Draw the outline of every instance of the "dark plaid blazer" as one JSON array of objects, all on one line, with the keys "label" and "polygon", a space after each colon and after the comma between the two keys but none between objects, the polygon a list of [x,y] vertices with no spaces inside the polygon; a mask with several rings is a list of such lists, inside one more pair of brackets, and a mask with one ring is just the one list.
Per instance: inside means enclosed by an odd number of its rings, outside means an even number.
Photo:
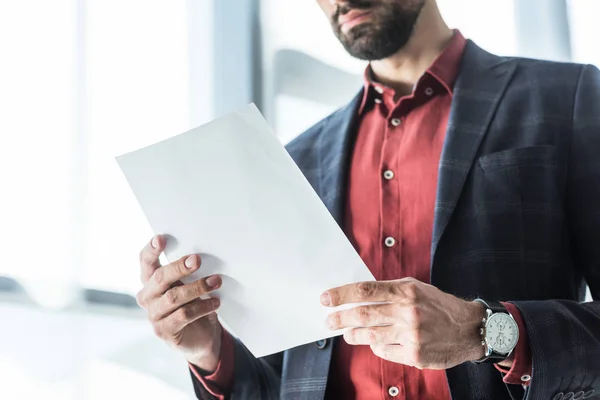
[{"label": "dark plaid blazer", "polygon": [[[431,280],[441,290],[466,298],[512,301],[522,313],[530,341],[533,360],[531,387],[525,392],[520,385],[505,385],[500,372],[491,365],[464,364],[446,371],[453,399],[539,399],[600,398],[600,336],[600,153],[600,71],[590,66],[494,56],[468,42],[455,88],[449,124],[440,163],[432,247]],[[333,344],[328,340],[302,346],[262,359],[255,359],[239,341],[235,348],[235,382],[232,399],[320,400],[324,398]],[[288,145],[289,152],[339,224],[343,224],[348,166],[355,138],[354,120],[362,92],[349,105],[320,122]],[[586,281],[596,302],[583,303]],[[196,381],[196,393],[199,398],[212,398]]]}]

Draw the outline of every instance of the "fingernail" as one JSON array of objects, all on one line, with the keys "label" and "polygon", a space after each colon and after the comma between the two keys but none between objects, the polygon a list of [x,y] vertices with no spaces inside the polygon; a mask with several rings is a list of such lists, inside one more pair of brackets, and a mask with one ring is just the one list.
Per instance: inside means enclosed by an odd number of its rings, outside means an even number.
[{"label": "fingernail", "polygon": [[329,293],[326,292],[321,295],[320,300],[322,305],[329,306],[331,303],[331,298],[329,294]]},{"label": "fingernail", "polygon": [[196,263],[196,256],[189,256],[185,261],[185,265],[186,267],[191,269],[191,268],[195,267]]},{"label": "fingernail", "polygon": [[152,247],[155,249],[157,249],[159,245],[158,237],[157,236],[153,237],[153,238],[151,242]]},{"label": "fingernail", "polygon": [[221,282],[220,276],[216,275],[212,275],[214,276],[211,276],[206,279],[206,283],[209,287],[213,288],[218,286]]}]

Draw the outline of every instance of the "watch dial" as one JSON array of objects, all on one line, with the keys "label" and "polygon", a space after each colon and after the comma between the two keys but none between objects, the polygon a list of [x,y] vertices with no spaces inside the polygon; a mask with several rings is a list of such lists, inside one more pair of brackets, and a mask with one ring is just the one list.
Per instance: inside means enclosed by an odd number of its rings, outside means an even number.
[{"label": "watch dial", "polygon": [[486,325],[486,338],[487,344],[493,348],[496,351],[503,354],[507,354],[515,347],[518,340],[518,326],[512,317],[504,313],[496,313],[491,316]]}]

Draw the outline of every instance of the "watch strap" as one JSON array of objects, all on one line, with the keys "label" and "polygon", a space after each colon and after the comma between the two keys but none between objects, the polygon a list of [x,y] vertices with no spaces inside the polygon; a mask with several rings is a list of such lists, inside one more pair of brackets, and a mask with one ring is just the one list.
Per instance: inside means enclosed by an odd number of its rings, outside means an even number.
[{"label": "watch strap", "polygon": [[495,301],[487,301],[480,299],[476,299],[475,301],[480,303],[484,305],[484,306],[492,311],[492,313],[496,313],[500,312],[504,313],[509,314],[508,310],[506,308],[501,302]]}]

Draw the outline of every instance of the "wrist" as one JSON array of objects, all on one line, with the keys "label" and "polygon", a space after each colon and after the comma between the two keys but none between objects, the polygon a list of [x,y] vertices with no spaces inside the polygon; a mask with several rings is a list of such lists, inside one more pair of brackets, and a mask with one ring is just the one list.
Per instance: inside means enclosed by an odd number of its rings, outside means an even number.
[{"label": "wrist", "polygon": [[202,375],[211,375],[217,370],[220,360],[221,347],[222,343],[222,329],[219,324],[218,332],[213,337],[208,346],[207,346],[201,351],[191,354],[186,357],[187,361],[196,367]]},{"label": "wrist", "polygon": [[482,322],[486,314],[485,311],[485,307],[481,304],[477,302],[468,302],[469,317],[468,330],[468,334],[466,337],[465,346],[466,352],[465,350],[466,361],[475,361],[479,360],[485,356],[485,348],[482,344],[483,339],[481,334]]}]

